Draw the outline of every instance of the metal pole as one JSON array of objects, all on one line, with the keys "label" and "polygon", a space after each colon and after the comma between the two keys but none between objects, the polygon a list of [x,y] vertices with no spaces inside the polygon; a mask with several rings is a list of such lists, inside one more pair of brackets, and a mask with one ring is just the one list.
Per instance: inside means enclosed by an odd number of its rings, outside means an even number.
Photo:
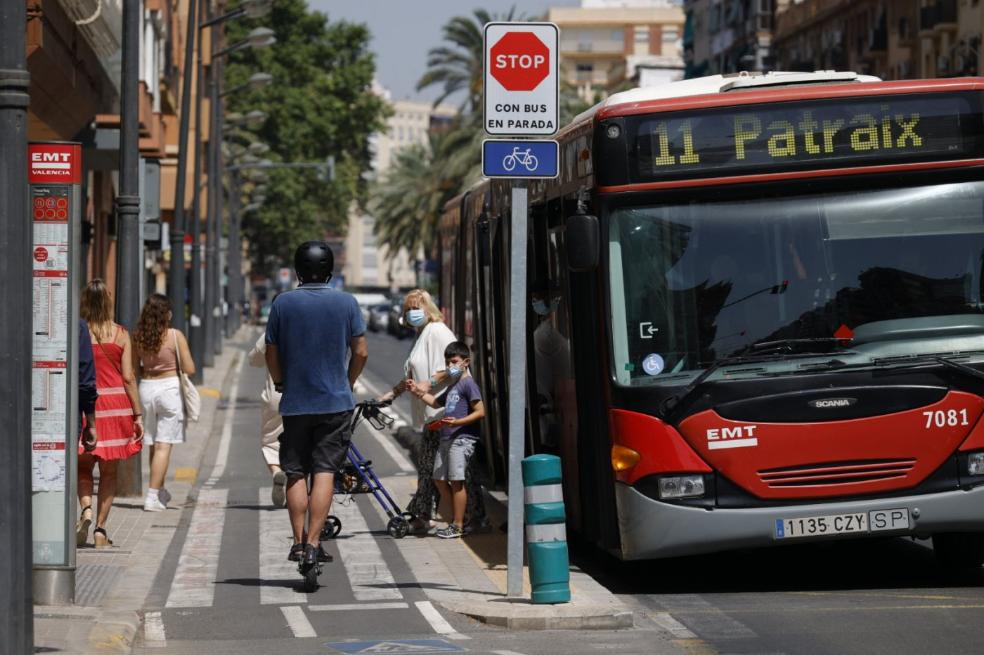
[{"label": "metal pole", "polygon": [[511,597],[520,597],[523,591],[523,545],[524,489],[522,477],[522,462],[525,452],[526,364],[527,226],[528,201],[526,180],[516,180],[512,186],[510,240],[511,246],[510,299],[508,422],[508,494],[507,577],[507,594]]},{"label": "metal pole", "polygon": [[221,115],[221,100],[219,96],[219,85],[221,81],[220,59],[214,56],[218,48],[219,31],[212,27],[210,42],[212,56],[208,74],[210,102],[209,158],[208,162],[209,178],[209,200],[207,226],[206,263],[205,314],[206,337],[205,364],[209,365],[214,364],[214,355],[221,353],[221,331],[218,317],[215,312],[218,305],[220,272],[218,263],[219,229],[222,220],[221,205],[223,191],[220,158],[222,138]]},{"label": "metal pole", "polygon": [[178,155],[177,178],[175,188],[175,201],[174,218],[170,233],[171,245],[171,258],[169,275],[170,295],[173,312],[172,324],[174,328],[185,331],[185,300],[186,278],[184,265],[185,193],[188,152],[188,138],[194,57],[197,17],[196,0],[188,0],[189,4],[188,9],[181,98]]},{"label": "metal pole", "polygon": [[242,293],[243,281],[241,267],[241,252],[242,248],[240,232],[241,222],[240,193],[235,173],[230,186],[230,197],[231,203],[227,252],[228,284],[228,314],[226,318],[226,335],[231,338],[238,326],[238,309]]},{"label": "metal pole", "polygon": [[[142,4],[141,0],[125,0],[123,7],[123,39],[121,84],[120,191],[116,200],[119,229],[116,290],[116,316],[118,321],[132,331],[136,326],[140,309],[140,287],[142,283],[142,257],[139,215],[140,211],[139,181],[139,45]],[[119,468],[117,493],[121,496],[139,496],[142,491],[141,457],[130,457]]]},{"label": "metal pole", "polygon": [[193,359],[196,363],[196,371],[192,379],[196,384],[202,383],[204,353],[206,348],[204,327],[202,323],[203,313],[201,229],[201,189],[203,144],[202,131],[202,105],[204,88],[202,78],[204,71],[201,34],[198,24],[204,20],[203,5],[208,4],[207,0],[202,1],[193,29],[199,34],[199,45],[197,49],[195,83],[195,126],[193,179],[193,195],[191,221],[192,249],[192,259],[190,277],[190,322],[188,330],[190,348]]},{"label": "metal pole", "polygon": [[0,460],[0,509],[0,605],[0,653],[33,653],[31,454],[31,373],[32,327],[30,320],[9,320],[10,316],[29,317],[32,312],[32,232],[28,209],[27,154],[27,118],[29,75],[26,68],[25,45],[26,4],[21,2],[0,2],[0,154],[0,246],[0,306],[5,307],[6,320],[0,320],[0,422],[4,427],[3,440],[5,455]]}]

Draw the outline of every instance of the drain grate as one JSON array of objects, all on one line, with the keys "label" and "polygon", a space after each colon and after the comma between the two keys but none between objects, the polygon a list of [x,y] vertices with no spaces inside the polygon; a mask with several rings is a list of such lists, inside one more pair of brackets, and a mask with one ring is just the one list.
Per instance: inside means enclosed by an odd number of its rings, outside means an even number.
[{"label": "drain grate", "polygon": [[123,567],[104,564],[84,564],[78,567],[76,577],[76,595],[75,604],[81,606],[98,606],[121,574]]}]

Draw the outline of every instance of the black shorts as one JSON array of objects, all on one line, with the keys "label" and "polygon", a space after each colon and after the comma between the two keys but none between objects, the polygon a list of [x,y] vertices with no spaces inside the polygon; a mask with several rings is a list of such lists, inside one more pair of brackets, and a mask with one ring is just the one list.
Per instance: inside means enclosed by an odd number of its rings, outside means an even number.
[{"label": "black shorts", "polygon": [[281,467],[289,478],[294,478],[319,473],[339,473],[347,459],[347,453],[351,438],[350,424],[353,411],[330,414],[283,416],[284,430],[279,439],[280,443],[279,459]]}]

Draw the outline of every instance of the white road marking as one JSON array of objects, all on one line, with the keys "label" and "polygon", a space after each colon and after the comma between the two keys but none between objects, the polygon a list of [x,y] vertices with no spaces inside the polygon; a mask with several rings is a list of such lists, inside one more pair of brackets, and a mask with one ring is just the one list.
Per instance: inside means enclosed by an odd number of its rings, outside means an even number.
[{"label": "white road marking", "polygon": [[307,603],[307,596],[295,590],[300,582],[296,563],[288,560],[286,556],[292,540],[288,514],[284,508],[268,509],[271,487],[259,488],[259,505],[264,508],[259,510],[259,555],[260,601],[262,605]]},{"label": "white road marking", "polygon": [[457,632],[440,614],[430,601],[416,601],[415,605],[434,630],[436,632],[450,639],[459,640],[467,640],[472,639],[468,636]]},{"label": "white road marking", "polygon": [[214,486],[224,474],[229,455],[231,442],[233,421],[236,410],[240,377],[246,360],[245,356],[240,356],[233,378],[233,382],[230,390],[227,410],[224,419],[223,428],[215,463],[210,476],[203,486],[209,487]]},{"label": "white road marking", "polygon": [[308,609],[311,611],[344,611],[353,610],[357,611],[364,610],[380,610],[403,609],[410,608],[407,602],[382,602],[380,603],[357,603],[345,604],[323,605],[310,605]]},{"label": "white road marking", "polygon": [[216,577],[229,489],[204,489],[200,491],[165,607],[207,607],[213,605]]},{"label": "white road marking", "polygon": [[414,472],[417,470],[404,453],[397,448],[389,437],[374,428],[363,421],[360,427],[364,427],[373,437],[377,443],[381,446],[399,468],[404,472]]},{"label": "white road marking", "polygon": [[307,618],[301,606],[281,606],[281,610],[291,630],[296,638],[313,638],[318,636],[310,622]]},{"label": "white road marking", "polygon": [[166,635],[161,612],[148,612],[144,618],[144,632],[145,646],[149,648],[162,648],[166,647]]},{"label": "white road marking", "polygon": [[340,539],[336,542],[354,596],[357,601],[376,601],[403,600],[403,597],[363,516],[354,499],[350,498],[343,502],[340,496],[332,505],[331,513],[339,519],[348,538]]},{"label": "white road marking", "polygon": [[502,650],[498,650],[494,651],[490,651],[495,655],[523,655],[514,651]]},{"label": "white road marking", "polygon": [[658,625],[669,632],[675,639],[695,639],[696,635],[673,617],[667,612],[658,612],[651,615],[652,620]]}]

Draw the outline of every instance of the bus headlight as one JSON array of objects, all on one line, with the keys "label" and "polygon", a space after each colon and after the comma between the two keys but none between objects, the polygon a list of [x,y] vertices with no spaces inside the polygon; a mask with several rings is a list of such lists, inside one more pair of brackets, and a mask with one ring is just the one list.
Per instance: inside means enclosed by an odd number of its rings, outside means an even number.
[{"label": "bus headlight", "polygon": [[661,477],[659,480],[659,497],[662,499],[672,499],[698,497],[703,496],[705,492],[705,485],[703,475],[685,475],[683,476],[675,476]]},{"label": "bus headlight", "polygon": [[973,476],[984,475],[984,451],[979,452],[973,452],[968,455],[967,464],[968,474]]}]

